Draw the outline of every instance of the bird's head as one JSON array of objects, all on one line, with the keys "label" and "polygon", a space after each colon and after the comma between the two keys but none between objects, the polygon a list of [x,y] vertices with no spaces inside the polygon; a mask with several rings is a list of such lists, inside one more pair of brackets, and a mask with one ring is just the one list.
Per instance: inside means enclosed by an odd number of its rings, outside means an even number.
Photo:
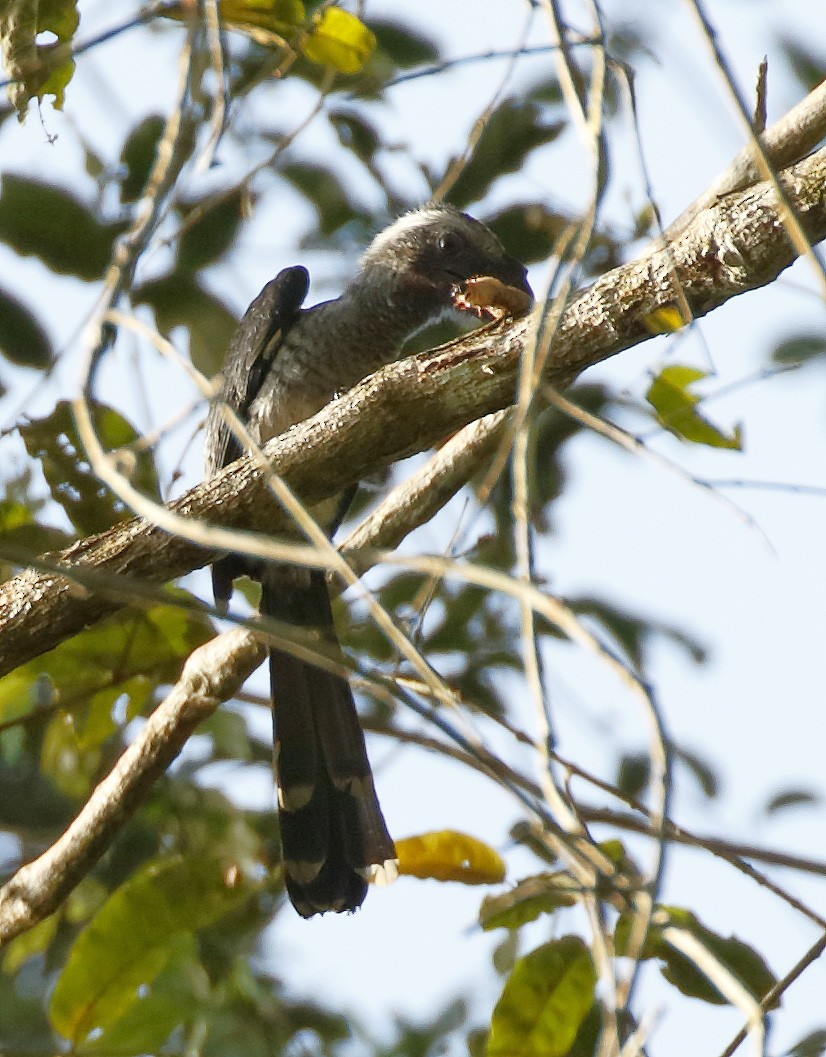
[{"label": "bird's head", "polygon": [[496,235],[482,223],[452,207],[438,206],[423,208],[403,216],[376,237],[362,258],[361,273],[380,272],[392,278],[394,284],[407,296],[426,298],[442,311],[453,308],[478,312],[479,306],[467,302],[462,296],[469,280],[488,277],[523,295],[524,307],[529,308],[533,298],[525,267],[506,252]]}]

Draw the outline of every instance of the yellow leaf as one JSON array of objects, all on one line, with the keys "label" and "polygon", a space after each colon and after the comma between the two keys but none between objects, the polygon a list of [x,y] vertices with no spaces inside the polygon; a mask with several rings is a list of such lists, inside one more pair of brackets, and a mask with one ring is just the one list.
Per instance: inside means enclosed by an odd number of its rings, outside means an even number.
[{"label": "yellow leaf", "polygon": [[374,33],[355,16],[337,7],[330,7],[314,20],[313,29],[301,45],[304,55],[312,62],[332,67],[339,72],[349,74],[358,72],[373,53],[377,42]]},{"label": "yellow leaf", "polygon": [[[219,12],[222,23],[229,28],[244,33],[264,47],[272,47],[281,45],[285,38],[290,38],[305,20],[305,9],[302,0],[219,0]],[[176,4],[164,8],[163,13],[166,17],[185,21],[191,18],[196,6],[193,0],[181,0]]]},{"label": "yellow leaf", "polygon": [[505,864],[496,851],[480,840],[455,830],[441,830],[396,841],[396,847],[400,874],[443,881],[457,881],[466,884],[498,884],[505,878]]},{"label": "yellow leaf", "polygon": [[729,435],[725,433],[698,413],[697,407],[701,398],[691,391],[691,386],[707,377],[706,372],[687,365],[674,364],[664,368],[652,381],[645,397],[657,413],[658,422],[677,436],[692,443],[733,450],[742,450],[742,430],[737,425]]},{"label": "yellow leaf", "polygon": [[[20,122],[24,119],[30,99],[53,96],[55,109],[62,109],[66,87],[71,79],[75,66],[71,56],[70,46],[79,22],[76,0],[55,0],[33,4],[30,0],[5,0],[0,5],[0,45],[2,49],[2,64],[11,83],[8,90],[10,102],[16,107]],[[38,43],[44,33],[52,33],[57,39],[50,43]]]},{"label": "yellow leaf", "polygon": [[686,325],[691,320],[686,318],[683,308],[674,303],[656,308],[642,316],[643,323],[648,331],[652,334],[662,334],[676,332]]},{"label": "yellow leaf", "polygon": [[254,27],[280,34],[295,28],[304,20],[304,4],[299,0],[222,0],[219,7],[222,20],[240,29],[248,30]]}]

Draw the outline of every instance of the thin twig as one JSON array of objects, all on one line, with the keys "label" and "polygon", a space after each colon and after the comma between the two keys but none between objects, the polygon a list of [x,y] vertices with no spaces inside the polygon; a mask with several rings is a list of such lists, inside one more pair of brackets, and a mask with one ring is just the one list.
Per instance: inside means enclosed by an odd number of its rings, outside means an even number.
[{"label": "thin twig", "polygon": [[[826,950],[826,932],[824,932],[815,943],[811,946],[786,975],[777,982],[762,999],[761,1005],[764,1010],[768,1010],[776,1006],[780,998],[808,967],[820,958]],[[722,1052],[720,1057],[731,1057],[747,1037],[748,1033],[748,1027],[743,1027]]]},{"label": "thin twig", "polygon": [[514,74],[519,57],[523,54],[524,44],[530,29],[533,13],[532,9],[529,5],[523,25],[520,44],[513,50],[505,71],[489,102],[475,122],[468,135],[462,153],[449,164],[446,172],[431,195],[431,202],[440,202],[448,195],[471,159],[474,151],[494,114],[505,91]]},{"label": "thin twig", "polygon": [[700,26],[703,37],[724,80],[742,125],[751,142],[752,156],[760,177],[772,184],[780,206],[780,217],[790,239],[800,256],[808,259],[822,288],[826,294],[826,269],[816,253],[797,216],[777,172],[777,168],[769,157],[759,136],[755,133],[748,109],[737,87],[733,72],[701,0],[686,0]]},{"label": "thin twig", "polygon": [[[554,53],[559,48],[559,44],[543,44],[534,46],[523,46],[518,49],[493,49],[469,55],[444,60],[426,65],[398,75],[384,82],[381,86],[382,91],[411,81],[436,75],[467,65],[501,59],[510,59]],[[573,35],[568,44],[572,47],[600,45],[604,43],[600,38]],[[350,98],[358,98],[362,92],[357,89],[350,93]]]},{"label": "thin twig", "polygon": [[[775,168],[784,168],[799,161],[817,146],[826,134],[826,79],[764,132],[760,139],[767,157]],[[665,241],[673,241],[687,228],[702,211],[712,206],[724,196],[754,185],[760,178],[754,159],[753,147],[750,141],[735,157],[727,167],[666,229],[663,237]]]},{"label": "thin twig", "polygon": [[195,165],[195,172],[206,172],[213,164],[216,152],[225,128],[227,105],[227,89],[224,66],[224,54],[218,0],[204,0],[203,17],[206,27],[207,47],[216,84],[212,99],[212,111],[210,121],[210,135]]}]

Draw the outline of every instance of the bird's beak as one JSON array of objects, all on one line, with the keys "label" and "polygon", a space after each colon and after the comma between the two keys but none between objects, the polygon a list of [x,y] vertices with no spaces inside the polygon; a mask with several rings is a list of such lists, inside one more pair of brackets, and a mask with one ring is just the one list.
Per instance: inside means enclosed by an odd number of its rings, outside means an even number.
[{"label": "bird's beak", "polygon": [[496,277],[506,286],[522,292],[530,299],[530,308],[534,303],[534,295],[528,280],[526,267],[514,258],[508,256],[504,261],[501,270],[497,271]]}]

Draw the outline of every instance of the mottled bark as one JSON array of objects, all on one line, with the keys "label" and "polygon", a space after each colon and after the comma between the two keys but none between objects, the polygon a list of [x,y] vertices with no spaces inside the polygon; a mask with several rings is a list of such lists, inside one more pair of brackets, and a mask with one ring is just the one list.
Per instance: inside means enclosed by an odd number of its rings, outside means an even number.
[{"label": "mottled bark", "polygon": [[[272,467],[306,503],[318,502],[404,456],[427,449],[470,421],[509,405],[514,397],[520,355],[531,332],[529,319],[490,327],[454,343],[386,367],[304,423],[266,444]],[[575,297],[563,315],[545,371],[546,380],[559,388],[569,384],[585,369],[651,337],[651,312],[681,302],[700,318],[737,295],[770,283],[796,258],[770,185],[763,183],[725,197],[698,215],[671,245],[610,272]],[[79,543],[0,586],[0,674],[5,674],[129,601],[134,586],[162,583],[208,563],[215,553],[139,519]],[[272,534],[288,525],[268,494],[264,471],[246,457],[169,506],[182,517]],[[786,190],[812,244],[826,238],[826,150],[822,150],[782,173]]]}]

